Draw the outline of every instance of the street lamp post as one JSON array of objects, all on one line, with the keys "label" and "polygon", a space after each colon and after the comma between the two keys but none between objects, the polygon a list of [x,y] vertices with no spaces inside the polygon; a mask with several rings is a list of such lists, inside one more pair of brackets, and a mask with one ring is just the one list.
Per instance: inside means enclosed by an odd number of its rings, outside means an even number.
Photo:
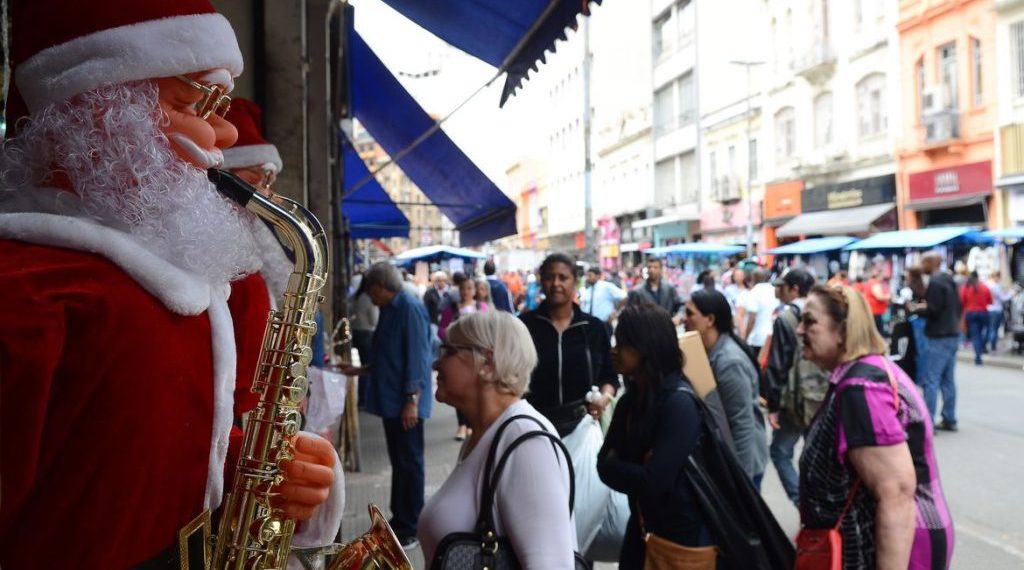
[{"label": "street lamp post", "polygon": [[747,60],[733,60],[728,63],[744,66],[746,78],[746,152],[748,165],[745,188],[746,195],[745,197],[747,208],[746,237],[746,254],[749,259],[753,254],[753,230],[752,223],[753,213],[751,179],[751,161],[757,159],[750,154],[752,114],[751,101],[752,97],[751,86],[751,67],[762,65],[765,61]]}]

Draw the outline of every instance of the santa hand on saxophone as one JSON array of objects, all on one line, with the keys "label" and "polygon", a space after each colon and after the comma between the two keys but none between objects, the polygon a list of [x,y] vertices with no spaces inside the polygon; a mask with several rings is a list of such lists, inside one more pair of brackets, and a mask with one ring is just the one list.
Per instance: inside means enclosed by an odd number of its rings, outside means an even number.
[{"label": "santa hand on saxophone", "polygon": [[[34,0],[11,3],[13,84],[7,120],[15,132],[0,154],[0,339],[0,566],[7,568],[124,568],[159,564],[175,553],[178,532],[205,509],[216,509],[223,500],[242,434],[232,421],[247,409],[233,396],[247,392],[253,376],[239,373],[255,366],[268,302],[229,303],[234,283],[258,273],[264,258],[253,217],[221,196],[207,179],[206,169],[222,166],[223,150],[234,144],[238,131],[225,119],[233,78],[242,72],[242,59],[231,25],[204,0],[105,1]],[[307,530],[324,534],[307,542],[329,542],[338,528],[342,508],[341,477],[334,448],[322,438],[301,434],[293,441],[295,460],[285,463],[278,507],[290,518],[314,521]]]}]

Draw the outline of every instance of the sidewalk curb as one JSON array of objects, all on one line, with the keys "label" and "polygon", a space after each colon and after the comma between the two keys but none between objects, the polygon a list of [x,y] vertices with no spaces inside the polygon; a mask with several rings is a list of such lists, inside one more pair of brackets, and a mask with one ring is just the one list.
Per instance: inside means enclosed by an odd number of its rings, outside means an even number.
[{"label": "sidewalk curb", "polygon": [[[995,356],[987,355],[983,357],[984,366],[1001,368],[1019,370],[1024,366],[1024,358],[1009,356]],[[973,353],[961,351],[957,352],[957,360],[960,362],[973,363],[974,359]]]}]

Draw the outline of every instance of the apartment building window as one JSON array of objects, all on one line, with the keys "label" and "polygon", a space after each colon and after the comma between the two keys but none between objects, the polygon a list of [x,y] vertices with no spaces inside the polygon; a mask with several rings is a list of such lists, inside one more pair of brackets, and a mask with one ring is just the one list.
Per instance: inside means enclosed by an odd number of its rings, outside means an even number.
[{"label": "apartment building window", "polygon": [[663,134],[672,130],[674,125],[673,92],[673,84],[670,83],[655,93],[654,104],[654,125],[656,134]]},{"label": "apartment building window", "polygon": [[1016,22],[1010,26],[1010,50],[1012,69],[1012,87],[1014,97],[1019,98],[1024,97],[1024,20]]},{"label": "apartment building window", "polygon": [[970,39],[971,46],[972,66],[973,92],[973,103],[976,107],[983,104],[982,63],[982,52],[980,39],[972,37]]},{"label": "apartment building window", "polygon": [[918,114],[919,118],[924,116],[923,115],[926,103],[925,100],[925,91],[927,87],[925,73],[924,57],[920,57],[915,65],[916,88],[918,99]]},{"label": "apartment building window", "polygon": [[682,189],[681,194],[681,202],[684,204],[693,203],[697,201],[698,188],[696,154],[695,152],[689,152],[682,155],[680,159],[680,177]]},{"label": "apartment building window", "polygon": [[866,76],[858,83],[856,89],[859,132],[860,137],[867,137],[881,134],[887,127],[887,119],[884,106],[885,102],[885,76],[879,73]]},{"label": "apartment building window", "polygon": [[828,0],[812,0],[812,30],[813,46],[827,46],[829,43],[829,29]]},{"label": "apartment building window", "polygon": [[758,143],[757,139],[750,139],[748,142],[748,181],[753,181],[758,179]]},{"label": "apartment building window", "polygon": [[696,118],[696,95],[692,72],[689,72],[681,77],[678,81],[679,113],[679,126],[685,126],[694,122]]},{"label": "apartment building window", "polygon": [[655,201],[656,205],[661,206],[669,205],[674,203],[676,183],[675,172],[675,158],[671,157],[655,164]]},{"label": "apartment building window", "polygon": [[692,40],[695,29],[695,22],[693,2],[689,0],[684,0],[681,2],[677,3],[677,13],[679,40],[679,45],[684,45]]},{"label": "apartment building window", "polygon": [[709,151],[709,170],[708,168],[710,184],[714,194],[717,190],[718,182],[717,151]]},{"label": "apartment building window", "polygon": [[777,162],[782,162],[793,157],[795,150],[796,143],[795,138],[795,113],[793,107],[785,107],[777,112],[774,117],[775,127],[775,152]]},{"label": "apartment building window", "polygon": [[677,26],[675,18],[674,10],[670,9],[663,15],[655,20],[653,31],[653,44],[654,56],[656,59],[667,53],[674,51],[675,36],[676,36],[675,30]]},{"label": "apartment building window", "polygon": [[939,64],[939,82],[943,95],[943,100],[946,108],[954,109],[958,109],[957,84],[956,51],[956,45],[954,41],[938,48],[937,52]]},{"label": "apartment building window", "polygon": [[820,147],[831,145],[833,141],[833,97],[830,92],[826,92],[819,95],[815,98],[813,106],[814,112],[815,146]]}]

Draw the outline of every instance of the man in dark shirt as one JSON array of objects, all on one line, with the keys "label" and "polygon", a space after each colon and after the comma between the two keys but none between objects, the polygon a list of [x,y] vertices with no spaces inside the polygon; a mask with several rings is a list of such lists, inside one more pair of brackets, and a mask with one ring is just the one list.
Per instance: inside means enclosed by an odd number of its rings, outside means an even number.
[{"label": "man in dark shirt", "polygon": [[663,307],[672,317],[673,323],[678,326],[682,321],[682,316],[678,313],[683,304],[679,299],[676,289],[671,285],[663,280],[663,261],[658,258],[650,258],[647,262],[648,277],[644,283],[630,291],[628,298],[629,304],[650,303]]},{"label": "man in dark shirt", "polygon": [[511,296],[505,284],[495,275],[496,269],[494,262],[489,259],[484,265],[484,273],[491,292],[491,298],[495,308],[509,313],[513,312]]},{"label": "man in dark shirt", "polygon": [[954,375],[960,330],[961,305],[957,287],[951,275],[941,269],[942,256],[936,252],[929,252],[923,256],[921,264],[923,272],[930,276],[925,296],[925,302],[914,305],[913,311],[926,317],[925,335],[928,339],[925,355],[926,369],[923,375],[924,398],[933,420],[936,413],[939,390],[942,394],[943,406],[941,413],[942,421],[935,426],[938,430],[957,431],[956,405],[956,387]]}]

